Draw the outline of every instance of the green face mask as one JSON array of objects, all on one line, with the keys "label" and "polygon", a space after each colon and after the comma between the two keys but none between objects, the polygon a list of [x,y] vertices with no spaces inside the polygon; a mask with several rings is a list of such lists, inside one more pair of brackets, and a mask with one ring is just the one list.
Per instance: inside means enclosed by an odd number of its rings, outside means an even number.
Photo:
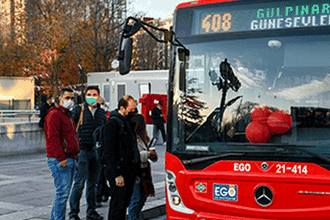
[{"label": "green face mask", "polygon": [[95,105],[97,101],[97,98],[93,97],[87,97],[86,100],[87,104],[91,106]]}]

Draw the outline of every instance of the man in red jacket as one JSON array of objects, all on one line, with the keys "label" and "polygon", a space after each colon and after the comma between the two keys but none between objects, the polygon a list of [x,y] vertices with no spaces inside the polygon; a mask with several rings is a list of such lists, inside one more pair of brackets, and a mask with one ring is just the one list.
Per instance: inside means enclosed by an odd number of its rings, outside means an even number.
[{"label": "man in red jacket", "polygon": [[46,141],[47,161],[48,166],[54,179],[55,191],[51,213],[50,220],[61,219],[65,220],[66,209],[67,201],[77,167],[77,155],[80,151],[79,140],[75,130],[75,124],[72,118],[71,118],[69,109],[74,106],[74,94],[72,90],[68,88],[65,88],[61,90],[59,99],[60,101],[59,105],[50,109],[45,119],[44,129]]}]

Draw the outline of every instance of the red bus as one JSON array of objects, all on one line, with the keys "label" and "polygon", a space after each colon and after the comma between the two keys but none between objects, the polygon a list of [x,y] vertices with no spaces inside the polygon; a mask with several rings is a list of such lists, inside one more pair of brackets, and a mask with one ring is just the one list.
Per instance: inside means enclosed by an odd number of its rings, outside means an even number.
[{"label": "red bus", "polygon": [[[181,44],[172,47],[172,60],[169,76],[166,165],[166,179],[167,219],[197,219],[201,220],[228,219],[330,219],[330,45],[330,2],[326,0],[250,0],[246,1],[212,0],[200,0],[181,4],[175,9],[173,30],[176,38]],[[182,45],[187,52],[182,54]]]}]

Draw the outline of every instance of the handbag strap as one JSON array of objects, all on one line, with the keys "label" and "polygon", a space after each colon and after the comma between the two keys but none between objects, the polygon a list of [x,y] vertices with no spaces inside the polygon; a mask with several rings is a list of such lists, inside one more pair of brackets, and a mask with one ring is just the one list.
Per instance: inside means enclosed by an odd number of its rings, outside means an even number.
[{"label": "handbag strap", "polygon": [[78,131],[78,130],[81,124],[82,126],[83,122],[83,118],[84,106],[82,102],[80,105],[81,106],[81,110],[79,120],[77,124],[76,131],[77,133]]}]

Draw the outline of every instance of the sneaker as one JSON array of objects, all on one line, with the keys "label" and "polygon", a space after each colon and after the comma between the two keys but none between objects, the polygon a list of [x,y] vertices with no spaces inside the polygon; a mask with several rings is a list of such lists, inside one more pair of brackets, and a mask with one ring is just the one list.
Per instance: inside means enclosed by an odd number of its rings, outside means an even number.
[{"label": "sneaker", "polygon": [[103,217],[101,216],[95,211],[95,212],[86,216],[86,220],[103,220]]},{"label": "sneaker", "polygon": [[74,216],[70,216],[69,219],[70,220],[81,220],[78,215],[72,215]]}]

